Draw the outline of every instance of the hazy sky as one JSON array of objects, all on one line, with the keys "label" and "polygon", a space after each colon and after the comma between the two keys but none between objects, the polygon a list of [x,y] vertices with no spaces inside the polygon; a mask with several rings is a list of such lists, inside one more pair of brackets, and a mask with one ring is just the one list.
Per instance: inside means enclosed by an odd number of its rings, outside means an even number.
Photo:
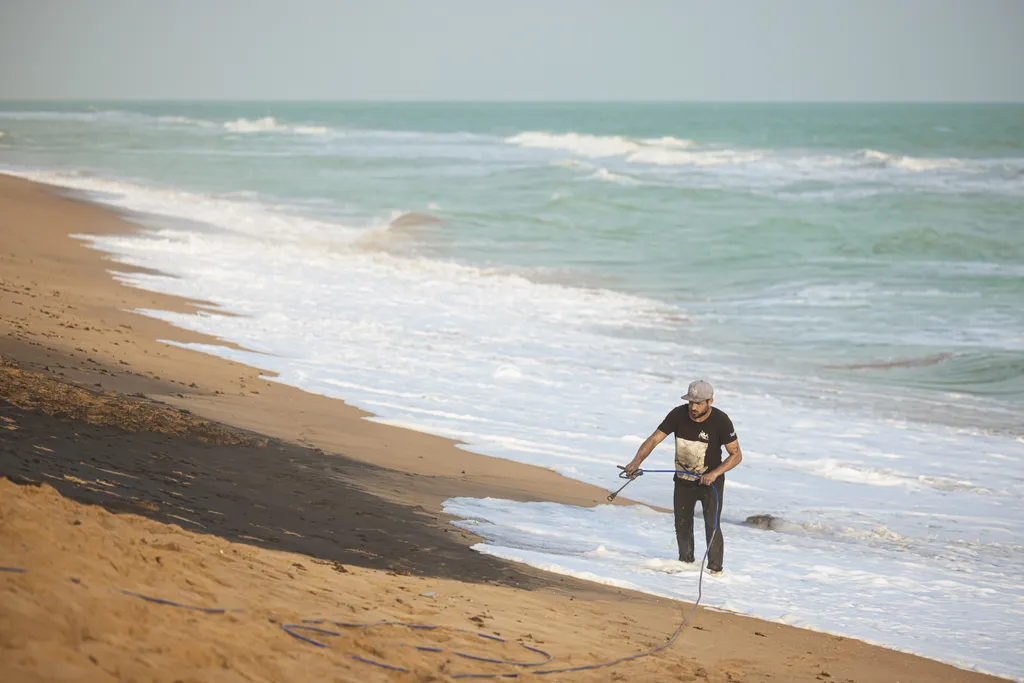
[{"label": "hazy sky", "polygon": [[0,99],[62,98],[85,99],[651,100],[973,100],[1024,101],[1024,0],[503,0],[280,0],[0,0]]}]

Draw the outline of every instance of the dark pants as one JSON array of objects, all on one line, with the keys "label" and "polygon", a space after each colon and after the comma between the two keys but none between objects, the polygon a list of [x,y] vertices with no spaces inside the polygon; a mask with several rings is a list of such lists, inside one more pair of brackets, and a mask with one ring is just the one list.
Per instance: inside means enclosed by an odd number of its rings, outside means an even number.
[{"label": "dark pants", "polygon": [[[695,505],[697,501],[701,502],[704,521],[706,541],[709,545],[707,568],[717,571],[722,569],[724,556],[724,543],[720,523],[716,534],[716,519],[720,519],[724,495],[725,477],[721,476],[709,487],[693,481],[675,479],[674,503],[675,527],[680,561],[694,562],[694,541],[693,528]],[[715,504],[715,491],[717,491],[717,510]]]}]

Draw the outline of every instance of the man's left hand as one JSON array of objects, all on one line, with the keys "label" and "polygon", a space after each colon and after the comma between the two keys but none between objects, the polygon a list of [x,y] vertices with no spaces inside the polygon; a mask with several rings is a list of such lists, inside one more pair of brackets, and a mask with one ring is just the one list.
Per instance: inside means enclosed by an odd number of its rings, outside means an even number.
[{"label": "man's left hand", "polygon": [[704,474],[700,476],[700,483],[707,486],[711,485],[720,475],[720,474],[713,472],[709,472]]}]

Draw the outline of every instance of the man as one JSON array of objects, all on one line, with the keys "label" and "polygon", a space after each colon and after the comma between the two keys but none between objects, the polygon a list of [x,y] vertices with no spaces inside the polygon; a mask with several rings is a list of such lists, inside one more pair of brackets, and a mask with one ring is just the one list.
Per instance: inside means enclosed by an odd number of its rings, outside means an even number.
[{"label": "man", "polygon": [[[697,380],[690,384],[686,395],[681,397],[689,404],[677,406],[669,413],[658,428],[639,448],[635,458],[624,468],[627,474],[632,475],[656,447],[671,433],[675,434],[675,469],[691,473],[694,477],[688,478],[682,474],[675,474],[674,506],[675,526],[680,561],[692,563],[694,559],[693,525],[695,504],[699,500],[702,506],[708,551],[708,570],[715,575],[723,570],[724,546],[720,525],[716,534],[716,520],[720,518],[724,494],[725,473],[741,463],[742,455],[732,422],[726,413],[713,406],[713,388],[707,381]],[[720,455],[723,444],[729,454],[724,463]],[[714,505],[717,491],[717,509]]]}]

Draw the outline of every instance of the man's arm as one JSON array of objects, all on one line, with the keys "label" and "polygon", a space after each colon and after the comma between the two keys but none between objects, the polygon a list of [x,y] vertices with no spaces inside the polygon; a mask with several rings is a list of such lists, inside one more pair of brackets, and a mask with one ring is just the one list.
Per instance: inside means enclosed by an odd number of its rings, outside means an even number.
[{"label": "man's arm", "polygon": [[656,446],[660,444],[668,435],[660,430],[657,430],[643,442],[639,448],[635,457],[625,468],[626,474],[632,475],[640,466],[645,459],[649,456]]},{"label": "man's arm", "polygon": [[708,472],[701,476],[701,484],[709,485],[715,481],[718,477],[734,468],[742,462],[742,453],[737,439],[729,443],[724,446],[729,454],[720,466]]}]

